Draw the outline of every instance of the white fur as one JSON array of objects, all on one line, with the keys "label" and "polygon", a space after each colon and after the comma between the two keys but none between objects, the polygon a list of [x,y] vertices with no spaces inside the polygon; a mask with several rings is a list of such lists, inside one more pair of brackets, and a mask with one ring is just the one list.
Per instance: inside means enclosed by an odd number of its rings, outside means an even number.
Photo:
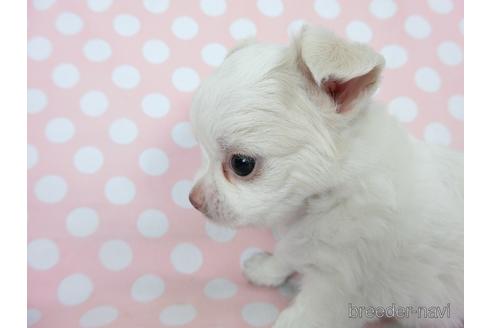
[{"label": "white fur", "polygon": [[[331,78],[346,81],[368,73],[373,74],[376,83],[385,61],[367,46],[346,42],[321,29],[306,27],[289,47],[251,42],[234,50],[212,76],[202,84],[193,101],[192,120],[195,134],[204,151],[205,161],[196,183],[203,188],[207,216],[217,223],[229,226],[259,226],[286,230],[272,254],[256,255],[245,264],[245,276],[256,285],[279,286],[294,271],[303,275],[300,292],[290,306],[281,313],[274,328],[344,327],[362,327],[364,321],[348,318],[348,304],[368,306],[442,306],[451,303],[450,318],[423,320],[413,315],[400,321],[404,325],[420,327],[460,327],[463,315],[463,154],[415,140],[388,114],[385,108],[369,99],[377,84],[368,85],[350,104],[350,110],[338,114],[337,103],[323,89],[323,81]],[[242,153],[254,156],[260,169],[253,177],[245,179],[226,173],[228,155]]]}]

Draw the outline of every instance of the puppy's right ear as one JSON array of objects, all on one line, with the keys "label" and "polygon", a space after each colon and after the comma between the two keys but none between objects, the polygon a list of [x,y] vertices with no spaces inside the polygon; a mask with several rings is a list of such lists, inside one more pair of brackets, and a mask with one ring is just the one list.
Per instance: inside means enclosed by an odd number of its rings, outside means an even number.
[{"label": "puppy's right ear", "polygon": [[293,44],[296,52],[296,61],[303,74],[331,97],[336,106],[336,113],[343,113],[350,110],[363,100],[372,95],[377,87],[381,72],[384,66],[384,58],[369,47],[363,44],[346,41],[321,28],[304,25]]}]

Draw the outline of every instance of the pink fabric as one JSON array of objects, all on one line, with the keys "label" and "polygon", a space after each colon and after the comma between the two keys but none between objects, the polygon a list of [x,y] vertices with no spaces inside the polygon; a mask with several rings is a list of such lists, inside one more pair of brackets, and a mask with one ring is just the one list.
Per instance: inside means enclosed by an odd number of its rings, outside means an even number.
[{"label": "pink fabric", "polygon": [[387,57],[388,66],[377,98],[389,104],[389,108],[416,137],[460,149],[463,145],[463,2],[450,0],[408,1],[374,0],[320,1],[264,0],[254,1],[192,0],[98,1],[36,0],[28,2],[28,321],[33,327],[155,327],[180,324],[186,327],[255,327],[270,326],[278,312],[288,305],[288,297],[278,290],[253,287],[241,276],[240,260],[256,249],[271,250],[273,243],[270,233],[254,230],[228,231],[209,225],[189,204],[187,198],[191,179],[200,162],[199,151],[189,129],[188,112],[193,91],[201,80],[205,79],[224,55],[224,49],[234,45],[235,38],[249,33],[254,25],[258,39],[273,42],[288,42],[288,31],[297,28],[299,20],[326,26],[341,35],[368,42]]}]

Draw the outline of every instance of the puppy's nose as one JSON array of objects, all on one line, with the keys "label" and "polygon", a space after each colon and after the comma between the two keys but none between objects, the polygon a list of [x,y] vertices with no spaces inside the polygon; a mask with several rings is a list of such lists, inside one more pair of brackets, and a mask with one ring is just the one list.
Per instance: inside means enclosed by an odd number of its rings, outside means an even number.
[{"label": "puppy's nose", "polygon": [[192,189],[189,195],[189,200],[193,207],[200,211],[202,211],[204,206],[205,199],[204,198],[204,194],[201,185],[197,184],[192,188]]}]

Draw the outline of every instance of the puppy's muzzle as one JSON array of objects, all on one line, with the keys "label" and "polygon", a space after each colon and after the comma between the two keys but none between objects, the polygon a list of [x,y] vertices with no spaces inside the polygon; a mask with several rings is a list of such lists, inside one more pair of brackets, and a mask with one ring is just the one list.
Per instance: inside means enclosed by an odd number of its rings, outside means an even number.
[{"label": "puppy's muzzle", "polygon": [[193,207],[200,211],[200,212],[204,213],[205,207],[205,201],[203,189],[201,185],[200,184],[196,184],[192,189],[189,195],[189,200]]}]

